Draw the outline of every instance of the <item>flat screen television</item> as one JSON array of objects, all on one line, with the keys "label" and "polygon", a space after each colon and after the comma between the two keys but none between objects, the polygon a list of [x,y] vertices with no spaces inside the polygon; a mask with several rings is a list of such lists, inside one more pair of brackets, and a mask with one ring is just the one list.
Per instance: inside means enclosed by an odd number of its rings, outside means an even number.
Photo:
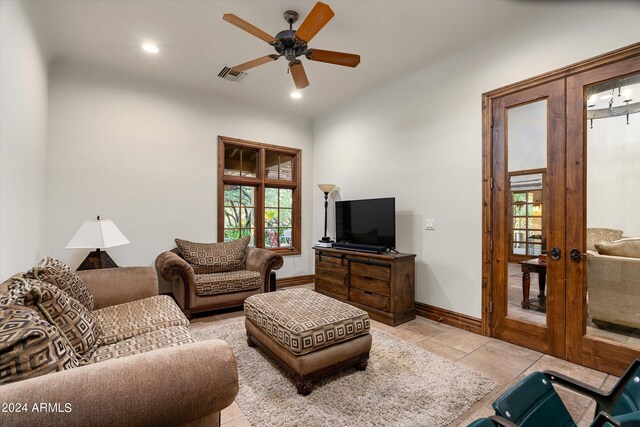
[{"label": "flat screen television", "polygon": [[344,244],[364,245],[387,249],[394,249],[396,244],[395,221],[395,198],[378,198],[374,199],[343,201],[336,201],[336,243]]}]

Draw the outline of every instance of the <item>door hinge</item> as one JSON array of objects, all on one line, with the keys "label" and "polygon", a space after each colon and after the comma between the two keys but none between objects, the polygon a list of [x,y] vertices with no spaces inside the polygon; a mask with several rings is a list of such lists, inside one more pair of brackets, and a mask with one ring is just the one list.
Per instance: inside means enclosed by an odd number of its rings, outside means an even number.
[{"label": "door hinge", "polygon": [[490,189],[493,189],[494,187],[494,178],[492,177],[490,177]]},{"label": "door hinge", "polygon": [[493,252],[493,240],[491,240],[490,243],[490,251]]}]

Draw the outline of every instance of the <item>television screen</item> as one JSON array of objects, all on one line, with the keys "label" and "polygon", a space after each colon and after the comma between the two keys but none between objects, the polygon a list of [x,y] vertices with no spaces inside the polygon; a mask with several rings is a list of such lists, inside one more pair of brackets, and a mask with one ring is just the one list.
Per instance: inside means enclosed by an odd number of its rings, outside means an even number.
[{"label": "television screen", "polygon": [[341,243],[349,243],[379,246],[387,248],[395,248],[395,198],[380,198],[374,199],[343,201],[336,201],[336,242]]}]

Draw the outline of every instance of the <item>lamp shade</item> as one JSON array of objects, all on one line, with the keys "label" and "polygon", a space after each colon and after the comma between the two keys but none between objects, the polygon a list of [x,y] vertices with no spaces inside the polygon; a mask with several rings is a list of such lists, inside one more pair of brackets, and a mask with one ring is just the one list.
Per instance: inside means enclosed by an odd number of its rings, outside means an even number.
[{"label": "lamp shade", "polygon": [[322,192],[326,193],[330,193],[336,186],[335,184],[318,184],[318,186]]},{"label": "lamp shade", "polygon": [[94,220],[85,220],[81,226],[65,247],[65,249],[86,249],[91,248],[104,249],[122,245],[129,244],[130,242],[110,219],[98,219]]}]

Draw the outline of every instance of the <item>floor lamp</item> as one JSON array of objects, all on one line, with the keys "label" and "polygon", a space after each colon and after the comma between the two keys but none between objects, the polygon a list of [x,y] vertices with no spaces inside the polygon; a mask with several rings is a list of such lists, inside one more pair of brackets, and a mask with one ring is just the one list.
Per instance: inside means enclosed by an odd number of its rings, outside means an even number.
[{"label": "floor lamp", "polygon": [[318,186],[324,194],[324,234],[320,241],[326,243],[331,243],[332,242],[331,238],[327,236],[327,217],[328,201],[328,197],[331,191],[337,186],[333,184],[318,184]]}]

